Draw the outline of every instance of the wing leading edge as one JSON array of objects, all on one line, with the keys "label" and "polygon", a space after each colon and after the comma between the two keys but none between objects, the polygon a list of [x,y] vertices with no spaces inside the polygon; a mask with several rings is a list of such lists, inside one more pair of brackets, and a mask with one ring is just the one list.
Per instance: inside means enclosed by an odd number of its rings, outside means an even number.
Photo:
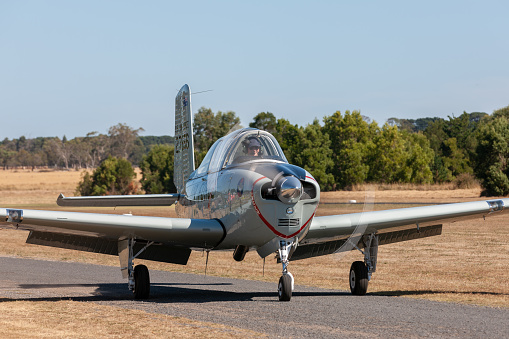
[{"label": "wing leading edge", "polygon": [[14,209],[0,208],[0,223],[10,224],[19,229],[24,229],[32,231],[79,235],[109,239],[134,238],[190,248],[213,248],[222,241],[225,235],[225,229],[218,220],[214,220],[179,218],[170,218],[139,216],[87,213]]},{"label": "wing leading edge", "polygon": [[338,251],[351,234],[358,235],[359,246],[363,248],[361,235],[377,233],[380,237],[380,245],[437,235],[441,234],[442,223],[452,222],[484,217],[497,213],[502,213],[506,211],[505,206],[509,206],[509,198],[502,199],[470,202],[419,207],[366,212],[341,215],[315,217],[312,222],[309,231],[304,240],[300,242],[298,247],[292,256],[293,260],[328,254]]}]

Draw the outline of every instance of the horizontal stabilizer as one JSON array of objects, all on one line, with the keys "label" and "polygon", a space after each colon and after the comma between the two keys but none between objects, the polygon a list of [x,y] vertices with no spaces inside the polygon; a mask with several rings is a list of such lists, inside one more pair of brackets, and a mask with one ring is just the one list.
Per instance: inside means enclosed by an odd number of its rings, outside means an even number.
[{"label": "horizontal stabilizer", "polygon": [[60,194],[57,200],[57,205],[65,207],[106,207],[129,206],[171,206],[182,195],[178,194],[161,194],[139,195],[122,195],[100,196],[90,196],[70,197],[66,197],[62,194]]}]

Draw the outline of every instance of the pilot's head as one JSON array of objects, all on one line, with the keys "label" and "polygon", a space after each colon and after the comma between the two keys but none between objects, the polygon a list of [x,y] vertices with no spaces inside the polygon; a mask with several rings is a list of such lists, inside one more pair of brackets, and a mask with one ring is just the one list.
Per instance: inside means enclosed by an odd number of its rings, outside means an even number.
[{"label": "pilot's head", "polygon": [[261,154],[261,144],[257,138],[256,137],[252,137],[247,139],[246,147],[247,149],[247,154],[250,156],[260,156]]}]

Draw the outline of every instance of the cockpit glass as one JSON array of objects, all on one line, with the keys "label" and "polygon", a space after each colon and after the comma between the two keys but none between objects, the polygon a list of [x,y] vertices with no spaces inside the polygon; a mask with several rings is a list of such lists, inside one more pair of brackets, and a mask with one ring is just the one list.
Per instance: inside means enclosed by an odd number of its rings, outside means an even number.
[{"label": "cockpit glass", "polygon": [[209,166],[211,163],[211,158],[212,160],[214,154],[218,154],[215,151],[217,147],[221,142],[221,140],[218,140],[217,142],[213,144],[213,145],[208,152],[198,168],[195,172],[193,176],[193,177],[197,177],[205,175],[208,172]]},{"label": "cockpit glass", "polygon": [[198,168],[191,174],[191,178],[203,176],[209,173],[217,172],[226,166],[257,160],[273,160],[277,161],[288,162],[276,139],[269,133],[264,131],[253,129],[242,129],[231,133],[215,142],[208,152]]},{"label": "cockpit glass", "polygon": [[287,161],[279,145],[273,136],[267,132],[255,130],[249,131],[241,134],[236,142],[231,148],[227,158],[226,165],[236,164],[256,160],[262,160],[267,159],[287,162]]}]

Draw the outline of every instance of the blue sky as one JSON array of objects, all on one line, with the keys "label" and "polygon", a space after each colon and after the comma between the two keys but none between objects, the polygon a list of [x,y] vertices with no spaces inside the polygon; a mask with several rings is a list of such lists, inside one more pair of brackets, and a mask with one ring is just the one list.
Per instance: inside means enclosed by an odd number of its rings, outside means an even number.
[{"label": "blue sky", "polygon": [[381,124],[391,117],[406,118],[459,115],[463,112],[481,111],[490,113],[509,104],[509,30],[507,26],[508,1],[429,1],[425,2],[393,1],[378,2],[372,1],[189,1],[0,1],[0,112],[3,124],[0,138],[51,136],[83,136],[92,131],[106,133],[109,127],[123,122],[134,128],[144,127],[143,135],[174,135],[174,98],[181,86],[187,82],[193,92],[210,91],[192,96],[193,112],[204,106],[215,111],[235,111],[245,127],[258,112],[267,111],[303,126],[336,111],[357,110]]}]

